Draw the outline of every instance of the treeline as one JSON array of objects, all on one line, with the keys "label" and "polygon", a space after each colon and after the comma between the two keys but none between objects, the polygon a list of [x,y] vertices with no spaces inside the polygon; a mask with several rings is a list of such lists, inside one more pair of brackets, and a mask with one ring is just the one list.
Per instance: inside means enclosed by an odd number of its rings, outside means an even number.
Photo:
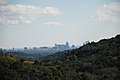
[{"label": "treeline", "polygon": [[93,42],[85,44],[79,48],[71,51],[66,51],[58,53],[49,57],[51,58],[46,60],[41,61],[37,60],[29,60],[9,55],[2,52],[0,54],[0,80],[119,80],[120,78],[120,35],[117,35],[116,37],[108,39],[103,39],[98,42]]}]

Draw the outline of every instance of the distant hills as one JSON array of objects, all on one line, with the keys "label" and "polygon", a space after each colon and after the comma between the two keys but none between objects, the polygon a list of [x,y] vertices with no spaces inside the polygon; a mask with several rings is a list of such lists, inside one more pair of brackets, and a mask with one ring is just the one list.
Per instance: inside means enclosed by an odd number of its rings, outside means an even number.
[{"label": "distant hills", "polygon": [[72,50],[68,50],[61,52],[56,53],[52,55],[47,56],[46,59],[41,61],[37,60],[30,60],[22,58],[20,58],[10,55],[6,54],[2,52],[0,54],[0,80],[119,80],[120,78],[120,35],[117,35],[117,36],[107,39],[103,39],[98,42],[92,42],[84,44],[84,45],[77,49]]},{"label": "distant hills", "polygon": [[[120,43],[119,45],[120,41],[120,35],[115,36],[117,37],[113,37],[109,39],[103,39],[97,42],[90,42],[92,43],[89,42],[85,44],[77,49],[71,50],[67,50],[62,52],[58,52],[54,54],[50,55],[47,56],[48,59],[52,59],[61,58],[62,59],[64,57],[68,57],[74,55],[72,54],[76,55],[76,56],[78,59],[85,56],[96,55],[100,55],[98,54],[102,55],[103,53],[107,54],[105,53],[113,54],[115,55],[120,53],[119,49],[120,51]],[[65,55],[62,55],[63,54]]]}]

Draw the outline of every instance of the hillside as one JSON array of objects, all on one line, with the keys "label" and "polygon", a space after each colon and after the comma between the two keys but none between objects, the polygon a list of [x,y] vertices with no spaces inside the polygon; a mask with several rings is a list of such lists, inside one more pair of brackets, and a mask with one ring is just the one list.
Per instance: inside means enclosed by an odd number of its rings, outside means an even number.
[{"label": "hillside", "polygon": [[54,54],[52,58],[50,55],[50,59],[42,61],[36,61],[38,60],[33,61],[27,60],[20,58],[18,58],[14,56],[8,55],[2,52],[0,54],[0,80],[119,80],[120,78],[120,35],[116,35],[118,36],[108,39],[103,39],[98,42],[94,42],[88,43],[84,45],[77,49],[70,51],[66,51]]}]

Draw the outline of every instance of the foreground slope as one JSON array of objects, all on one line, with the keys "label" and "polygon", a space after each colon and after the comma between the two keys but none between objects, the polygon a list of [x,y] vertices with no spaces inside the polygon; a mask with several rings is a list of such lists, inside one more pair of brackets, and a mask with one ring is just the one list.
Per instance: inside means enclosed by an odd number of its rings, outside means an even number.
[{"label": "foreground slope", "polygon": [[6,55],[6,54],[1,52],[0,57],[0,80],[119,80],[120,78],[120,35],[117,35],[116,37],[108,39],[103,39],[98,42],[94,42],[88,43],[77,49],[70,51],[59,52],[63,54],[62,55],[58,53],[55,54],[56,56],[53,55],[53,59],[49,60],[40,61],[34,60],[36,61],[31,61],[15,57],[15,56]]}]

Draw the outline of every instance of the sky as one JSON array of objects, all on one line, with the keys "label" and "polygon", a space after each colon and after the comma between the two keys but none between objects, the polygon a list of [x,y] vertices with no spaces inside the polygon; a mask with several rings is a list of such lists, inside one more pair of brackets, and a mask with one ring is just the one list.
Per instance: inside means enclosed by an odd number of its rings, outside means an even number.
[{"label": "sky", "polygon": [[99,41],[100,39],[113,37],[120,33],[120,0],[0,0],[0,48],[10,48],[14,47],[17,48],[28,47],[32,47],[37,46],[35,47],[46,46],[54,46],[55,43],[62,44],[63,44],[68,41],[70,45],[74,44],[75,45],[82,45],[83,42],[88,41]]}]

